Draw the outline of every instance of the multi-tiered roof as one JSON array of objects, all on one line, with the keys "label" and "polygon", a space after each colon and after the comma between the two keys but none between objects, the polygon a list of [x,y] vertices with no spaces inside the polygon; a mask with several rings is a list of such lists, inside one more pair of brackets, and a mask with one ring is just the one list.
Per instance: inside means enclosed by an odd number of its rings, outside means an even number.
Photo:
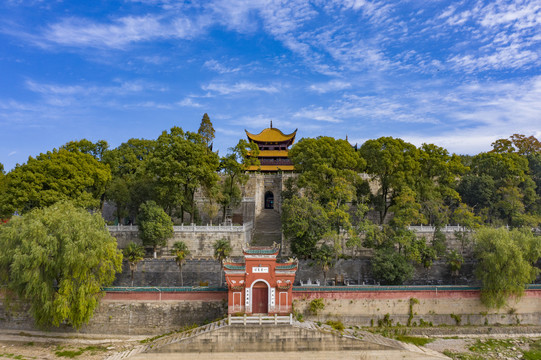
[{"label": "multi-tiered roof", "polygon": [[247,169],[250,171],[273,172],[282,171],[293,171],[294,167],[288,156],[288,149],[294,142],[297,130],[290,134],[285,134],[278,129],[272,127],[272,121],[270,127],[265,129],[258,134],[253,134],[245,130],[248,140],[257,144],[260,150],[258,158],[260,162],[260,166],[251,166]]}]

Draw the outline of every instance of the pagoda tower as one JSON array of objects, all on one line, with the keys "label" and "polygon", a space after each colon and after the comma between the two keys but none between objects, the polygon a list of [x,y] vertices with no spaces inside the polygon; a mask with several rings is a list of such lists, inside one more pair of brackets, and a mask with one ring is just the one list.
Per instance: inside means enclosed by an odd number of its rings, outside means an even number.
[{"label": "pagoda tower", "polygon": [[248,140],[257,144],[260,150],[258,158],[260,162],[260,166],[249,166],[248,171],[274,172],[283,171],[294,171],[294,165],[288,157],[288,149],[294,142],[297,130],[290,134],[285,134],[281,131],[279,129],[273,128],[271,120],[270,127],[263,130],[258,134],[253,134],[245,130]]}]

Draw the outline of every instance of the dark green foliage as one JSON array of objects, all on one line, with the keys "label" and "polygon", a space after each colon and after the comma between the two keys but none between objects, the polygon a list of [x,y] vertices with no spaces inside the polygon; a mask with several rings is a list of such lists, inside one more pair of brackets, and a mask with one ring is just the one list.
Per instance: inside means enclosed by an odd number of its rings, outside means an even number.
[{"label": "dark green foliage", "polygon": [[190,254],[191,253],[187,246],[185,242],[181,241],[176,241],[173,246],[173,249],[171,249],[171,254],[175,257],[175,261],[178,267],[180,272],[181,286],[183,286],[183,284],[182,267],[186,259]]},{"label": "dark green foliage", "polygon": [[130,242],[127,247],[123,249],[124,259],[126,259],[128,262],[131,274],[132,287],[133,285],[134,277],[134,273],[136,269],[138,263],[143,260],[145,253],[144,247],[136,244],[134,242]]},{"label": "dark green foliage", "polygon": [[65,322],[78,329],[90,319],[103,293],[102,287],[110,285],[113,281],[116,273],[121,271],[122,255],[117,248],[116,240],[110,235],[100,214],[91,215],[85,210],[63,201],[47,208],[34,210],[21,217],[13,217],[9,223],[0,227],[0,280],[20,298],[30,302],[30,311],[39,327],[58,326]]},{"label": "dark green foliage", "polygon": [[[232,250],[231,246],[229,241],[224,238],[224,239],[217,240],[213,245],[214,249],[214,258],[219,261],[222,267],[222,274],[223,270],[223,263],[226,258],[231,254]],[[222,283],[222,276],[220,276],[220,286]]]},{"label": "dark green foliage", "polygon": [[172,127],[169,133],[164,131],[156,141],[156,147],[146,165],[146,171],[149,177],[156,180],[156,198],[160,205],[171,215],[178,210],[179,218],[183,221],[185,210],[190,214],[190,222],[195,221],[195,193],[200,187],[208,192],[215,187],[219,178],[217,173],[219,166],[219,158],[217,154],[209,150],[201,135],[190,132],[184,132],[180,127]]},{"label": "dark green foliage", "polygon": [[213,140],[215,136],[215,131],[213,127],[213,125],[207,113],[205,113],[202,118],[198,132],[206,146],[209,147]]},{"label": "dark green foliage", "polygon": [[173,224],[170,217],[166,214],[164,210],[153,201],[147,201],[140,206],[139,214],[137,219],[139,228],[139,235],[145,246],[152,246],[154,251],[154,256],[156,256],[156,251],[157,247],[165,245],[167,239],[171,237],[173,233]]},{"label": "dark green foliage", "polygon": [[395,337],[396,340],[418,346],[424,346],[429,343],[430,343],[436,340],[431,338],[426,338],[411,336],[403,335],[399,335]]},{"label": "dark green foliage", "polygon": [[227,207],[235,207],[239,205],[242,199],[242,192],[240,187],[246,184],[249,177],[246,171],[250,166],[259,165],[259,161],[257,158],[259,151],[257,144],[241,139],[235,147],[229,149],[229,153],[220,159],[220,171],[226,177],[222,183],[220,191],[219,202],[222,206],[223,214],[223,221],[225,219]]},{"label": "dark green foliage", "polygon": [[294,197],[285,201],[282,206],[282,229],[285,235],[291,242],[291,250],[293,254],[300,257],[307,258],[316,252],[316,244],[329,229],[328,218],[326,213],[323,207],[316,203],[312,202],[307,198],[294,196]]},{"label": "dark green foliage", "polygon": [[318,315],[319,312],[325,308],[325,304],[323,299],[321,298],[316,298],[318,299],[313,299],[309,304],[309,310],[312,315]]},{"label": "dark green foliage", "polygon": [[94,143],[86,139],[75,141],[71,141],[62,146],[61,149],[65,149],[72,152],[79,152],[91,155],[99,161],[101,161],[108,149],[109,146],[106,140],[100,140]]},{"label": "dark green foliage", "polygon": [[327,273],[334,265],[337,256],[336,252],[333,247],[326,245],[328,244],[324,244],[320,246],[320,247],[313,256],[313,257],[316,262],[322,269],[324,275],[324,279],[323,286],[326,286],[327,280]]},{"label": "dark green foliage", "polygon": [[508,298],[512,296],[518,298],[524,293],[525,285],[533,282],[540,270],[532,265],[541,257],[541,237],[536,236],[529,231],[523,230],[514,230],[510,231],[503,228],[496,229],[492,228],[480,228],[475,235],[475,255],[478,261],[475,274],[482,284],[481,300],[488,308],[502,308],[507,302]]},{"label": "dark green foliage", "polygon": [[434,233],[432,243],[432,247],[436,253],[437,257],[441,257],[445,254],[447,250],[446,237],[444,233],[438,228],[437,229]]},{"label": "dark green foliage", "polygon": [[412,265],[408,262],[406,258],[393,249],[383,248],[377,250],[373,259],[372,260],[372,272],[375,278],[383,284],[390,285],[399,285],[410,279],[413,275],[414,269]]},{"label": "dark green foliage", "polygon": [[337,320],[327,320],[325,324],[331,326],[334,330],[341,331],[342,331],[346,328],[345,327],[341,321]]},{"label": "dark green foliage", "polygon": [[389,209],[394,203],[394,199],[400,194],[402,189],[406,186],[413,190],[419,171],[420,165],[418,161],[419,155],[419,151],[414,145],[407,143],[400,139],[395,139],[391,137],[382,137],[378,139],[366,141],[360,148],[359,153],[366,162],[366,172],[371,176],[372,180],[377,180],[379,184],[378,192],[373,201],[375,208],[380,213],[380,225],[385,222]]},{"label": "dark green foliage", "polygon": [[0,196],[0,214],[11,216],[16,211],[23,214],[35,208],[47,207],[61,200],[73,201],[75,205],[91,209],[99,209],[100,201],[108,183],[111,179],[110,169],[105,165],[100,163],[90,155],[79,152],[72,152],[62,149],[41,154],[35,158],[30,157],[26,164],[17,166],[5,176],[0,187],[0,191],[4,192]]},{"label": "dark green foliage", "polygon": [[105,195],[106,199],[115,203],[117,219],[119,224],[125,216],[129,216],[133,222],[135,219],[140,206],[144,202],[155,198],[155,185],[154,180],[144,171],[147,162],[155,147],[155,141],[142,139],[131,139],[116,148],[105,153],[102,161],[110,166],[112,174],[112,180],[107,189]]}]

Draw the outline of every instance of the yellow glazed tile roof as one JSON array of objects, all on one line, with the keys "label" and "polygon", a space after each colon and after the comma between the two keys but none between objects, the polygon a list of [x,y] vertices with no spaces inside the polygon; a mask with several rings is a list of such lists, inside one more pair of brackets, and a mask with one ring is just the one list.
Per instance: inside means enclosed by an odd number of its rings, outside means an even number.
[{"label": "yellow glazed tile roof", "polygon": [[280,170],[285,171],[293,171],[295,166],[291,165],[262,165],[260,166],[250,166],[247,171],[276,171]]},{"label": "yellow glazed tile roof", "polygon": [[282,142],[290,140],[293,141],[295,137],[297,130],[290,134],[285,134],[278,129],[274,128],[267,128],[263,130],[258,134],[252,134],[245,130],[249,140],[257,142]]}]

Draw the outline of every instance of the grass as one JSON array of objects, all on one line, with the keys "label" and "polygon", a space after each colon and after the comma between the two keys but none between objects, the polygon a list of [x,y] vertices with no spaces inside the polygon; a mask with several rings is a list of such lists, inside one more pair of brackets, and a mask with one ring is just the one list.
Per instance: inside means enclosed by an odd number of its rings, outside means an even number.
[{"label": "grass", "polygon": [[539,339],[530,344],[530,348],[528,351],[524,351],[523,354],[523,359],[528,360],[541,360],[541,339]]},{"label": "grass", "polygon": [[108,350],[104,347],[100,346],[88,346],[84,348],[80,348],[77,350],[62,350],[62,347],[58,347],[60,348],[55,352],[55,355],[59,357],[63,357],[74,358],[81,355],[86,352],[90,352],[93,354],[98,351],[104,351]]},{"label": "grass", "polygon": [[478,339],[475,344],[469,347],[470,351],[478,353],[485,353],[508,349],[516,346],[512,340],[490,339],[482,340]]},{"label": "grass", "polygon": [[1,355],[0,353],[0,358],[4,358],[18,360],[22,360],[35,359],[32,357],[25,357],[21,355],[17,355],[10,353],[2,353]]},{"label": "grass", "polygon": [[431,342],[435,341],[435,339],[431,338],[417,337],[413,336],[399,335],[394,338],[402,342],[408,343],[419,346],[423,346]]}]

